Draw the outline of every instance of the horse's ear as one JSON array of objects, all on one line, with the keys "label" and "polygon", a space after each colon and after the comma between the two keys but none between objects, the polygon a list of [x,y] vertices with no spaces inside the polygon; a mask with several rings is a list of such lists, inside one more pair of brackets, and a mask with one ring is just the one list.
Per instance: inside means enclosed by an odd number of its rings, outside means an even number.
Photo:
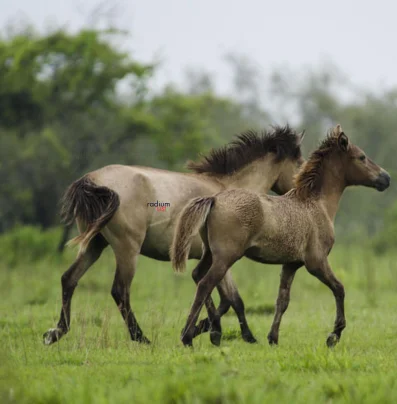
[{"label": "horse's ear", "polygon": [[302,132],[297,135],[297,146],[300,146],[301,145],[305,135],[305,130],[302,131]]},{"label": "horse's ear", "polygon": [[349,146],[349,141],[348,137],[343,133],[345,132],[341,132],[338,136],[338,145],[341,150],[345,152],[348,150]]}]

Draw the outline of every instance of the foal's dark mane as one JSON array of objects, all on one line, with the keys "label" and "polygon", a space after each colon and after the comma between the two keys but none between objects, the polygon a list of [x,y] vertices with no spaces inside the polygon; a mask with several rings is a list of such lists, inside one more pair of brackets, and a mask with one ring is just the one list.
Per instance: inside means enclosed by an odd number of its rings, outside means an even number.
[{"label": "foal's dark mane", "polygon": [[197,162],[188,161],[187,168],[197,173],[203,173],[223,175],[229,175],[258,159],[270,153],[274,153],[276,157],[276,162],[289,158],[293,160],[298,160],[301,156],[301,151],[299,145],[297,145],[297,134],[287,125],[284,127],[275,126],[272,131],[265,131],[259,132],[251,130],[237,135],[237,139],[231,142],[227,145],[218,149],[212,150],[208,156],[203,156],[201,161]]},{"label": "foal's dark mane", "polygon": [[323,163],[325,158],[338,148],[337,135],[334,128],[327,135],[325,139],[321,142],[317,150],[312,153],[307,161],[302,166],[295,178],[295,188],[288,192],[289,195],[294,195],[303,200],[309,198],[318,197],[321,190],[324,164]]}]

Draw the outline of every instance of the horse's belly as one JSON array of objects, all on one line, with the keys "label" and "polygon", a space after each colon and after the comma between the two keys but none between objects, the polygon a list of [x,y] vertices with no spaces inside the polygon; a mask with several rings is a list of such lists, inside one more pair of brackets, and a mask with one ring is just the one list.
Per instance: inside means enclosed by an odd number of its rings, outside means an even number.
[{"label": "horse's belly", "polygon": [[[141,248],[141,254],[147,257],[155,259],[162,261],[170,261],[170,257],[169,253],[172,241],[173,235],[173,229],[168,228],[152,230],[149,228],[147,231],[144,241]],[[189,254],[189,259],[200,259],[202,254],[202,243],[201,239],[198,235],[194,237],[192,242],[191,247]]]},{"label": "horse's belly", "polygon": [[162,261],[170,261],[169,251],[172,239],[171,238],[166,230],[162,231],[152,231],[148,229],[143,243],[141,247],[141,254],[147,257],[155,259]]}]

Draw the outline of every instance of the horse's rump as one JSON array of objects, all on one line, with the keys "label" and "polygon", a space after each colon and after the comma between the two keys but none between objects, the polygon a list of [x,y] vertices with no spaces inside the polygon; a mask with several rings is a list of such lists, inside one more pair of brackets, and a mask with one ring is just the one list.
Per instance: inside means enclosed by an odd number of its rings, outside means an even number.
[{"label": "horse's rump", "polygon": [[66,191],[61,201],[61,217],[63,222],[67,224],[71,224],[77,219],[85,225],[85,230],[78,236],[69,241],[68,244],[80,244],[80,253],[84,252],[93,237],[100,232],[103,227],[110,221],[120,204],[119,194],[107,187],[97,185],[86,175],[72,183]]}]

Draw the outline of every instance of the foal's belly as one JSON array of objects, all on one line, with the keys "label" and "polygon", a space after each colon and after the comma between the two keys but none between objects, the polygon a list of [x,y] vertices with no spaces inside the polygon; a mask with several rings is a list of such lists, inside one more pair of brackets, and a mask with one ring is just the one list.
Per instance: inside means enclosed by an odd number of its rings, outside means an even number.
[{"label": "foal's belly", "polygon": [[283,247],[283,251],[276,247],[264,246],[253,246],[246,250],[245,256],[250,259],[260,263],[277,265],[295,262],[300,261],[298,252],[291,248],[292,249],[285,248],[285,244]]}]

